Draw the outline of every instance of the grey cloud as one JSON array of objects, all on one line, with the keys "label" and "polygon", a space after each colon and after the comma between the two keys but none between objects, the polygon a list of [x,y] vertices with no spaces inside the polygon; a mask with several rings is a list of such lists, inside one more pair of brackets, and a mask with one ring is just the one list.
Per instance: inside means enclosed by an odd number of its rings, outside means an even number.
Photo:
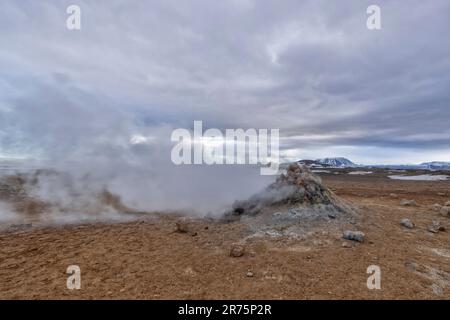
[{"label": "grey cloud", "polygon": [[[443,150],[442,157],[446,156],[450,139],[435,134],[448,133],[450,72],[450,44],[446,39],[450,24],[450,3],[438,0],[428,3],[417,1],[377,1],[382,9],[382,31],[368,31],[365,25],[365,10],[371,1],[247,1],[137,1],[130,3],[119,1],[1,1],[0,34],[2,41],[0,56],[0,124],[2,153],[29,153],[39,149],[40,154],[59,154],[63,157],[92,147],[92,136],[121,140],[126,135],[160,124],[190,127],[194,119],[203,120],[208,127],[231,128],[247,127],[278,128],[284,137],[304,136],[307,141],[288,140],[285,148],[343,146],[409,149],[420,148]],[[75,3],[82,7],[82,30],[73,32],[65,30],[66,6]],[[73,147],[67,151],[61,141]]]}]

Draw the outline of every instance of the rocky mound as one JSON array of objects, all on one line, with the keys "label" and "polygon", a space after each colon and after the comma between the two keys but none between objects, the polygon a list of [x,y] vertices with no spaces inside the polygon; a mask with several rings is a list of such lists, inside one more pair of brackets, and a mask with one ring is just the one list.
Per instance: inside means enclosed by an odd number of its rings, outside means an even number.
[{"label": "rocky mound", "polygon": [[[274,183],[271,184],[261,192],[244,201],[236,201],[233,205],[231,210],[225,214],[226,218],[233,220],[237,219],[241,216],[254,216],[259,214],[266,209],[278,207],[288,207],[290,216],[315,218],[322,217],[335,218],[342,214],[349,213],[352,211],[349,205],[340,200],[334,193],[323,185],[320,177],[315,175],[304,165],[296,163],[290,165],[285,172],[279,176]],[[278,212],[274,215],[283,216],[283,213]]]}]

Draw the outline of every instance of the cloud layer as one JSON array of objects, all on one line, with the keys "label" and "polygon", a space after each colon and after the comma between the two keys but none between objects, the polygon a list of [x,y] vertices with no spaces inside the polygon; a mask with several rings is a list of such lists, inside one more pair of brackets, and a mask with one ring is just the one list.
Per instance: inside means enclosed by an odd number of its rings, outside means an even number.
[{"label": "cloud layer", "polygon": [[[450,27],[450,3],[446,1],[378,1],[382,15],[382,30],[371,31],[366,28],[366,9],[372,1],[236,1],[134,1],[126,4],[122,1],[6,1],[0,3],[0,130],[1,156],[29,156],[55,159],[105,157],[118,148],[127,149],[130,137],[161,127],[192,127],[193,120],[202,120],[206,126],[220,128],[280,128],[284,156],[291,158],[346,156],[359,163],[402,162],[418,162],[428,160],[450,160],[450,90],[450,43],[447,38]],[[77,31],[66,30],[66,7],[71,4],[79,4],[82,14],[82,29]],[[169,136],[156,136],[164,144],[169,143]]]}]

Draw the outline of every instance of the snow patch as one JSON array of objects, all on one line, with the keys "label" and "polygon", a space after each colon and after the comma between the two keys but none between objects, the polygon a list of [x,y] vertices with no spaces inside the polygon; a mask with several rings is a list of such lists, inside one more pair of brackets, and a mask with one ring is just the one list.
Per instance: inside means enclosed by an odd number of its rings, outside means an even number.
[{"label": "snow patch", "polygon": [[354,172],[350,172],[347,174],[354,175],[364,175],[371,174],[374,172],[370,171],[352,171]]},{"label": "snow patch", "polygon": [[448,175],[435,175],[426,174],[422,175],[409,176],[399,175],[392,175],[388,176],[390,179],[399,180],[422,181],[444,181],[448,179]]}]

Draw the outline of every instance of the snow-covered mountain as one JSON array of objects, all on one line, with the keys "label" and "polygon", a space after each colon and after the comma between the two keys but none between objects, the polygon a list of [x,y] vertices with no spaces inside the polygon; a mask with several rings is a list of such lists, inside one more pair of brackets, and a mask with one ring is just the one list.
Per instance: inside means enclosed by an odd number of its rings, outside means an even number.
[{"label": "snow-covered mountain", "polygon": [[354,167],[358,166],[349,160],[349,159],[341,157],[338,157],[334,158],[330,158],[316,159],[315,161],[318,163],[329,166],[334,167],[344,168],[345,167]]},{"label": "snow-covered mountain", "polygon": [[450,162],[437,162],[439,161],[426,162],[419,164],[384,164],[370,165],[356,164],[346,158],[342,157],[335,157],[331,158],[325,158],[313,160],[300,160],[296,162],[304,164],[312,168],[322,168],[326,167],[333,168],[353,168],[358,167],[387,169],[396,170],[450,170]]},{"label": "snow-covered mountain", "polygon": [[303,164],[311,168],[321,168],[328,167],[328,165],[325,165],[314,160],[305,159],[297,161],[299,164]]},{"label": "snow-covered mountain", "polygon": [[434,162],[429,162],[421,163],[421,166],[425,166],[427,169],[436,170],[443,170],[450,169],[450,162],[442,162],[432,161]]}]

